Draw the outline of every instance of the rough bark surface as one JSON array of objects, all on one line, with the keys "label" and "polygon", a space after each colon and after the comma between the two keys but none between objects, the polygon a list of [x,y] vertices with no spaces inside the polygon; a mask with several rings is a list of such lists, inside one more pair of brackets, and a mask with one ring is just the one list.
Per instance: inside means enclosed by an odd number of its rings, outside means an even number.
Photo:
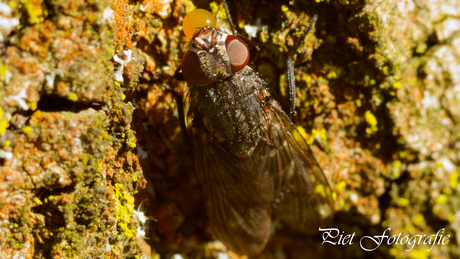
[{"label": "rough bark surface", "polygon": [[[180,26],[185,14],[198,7],[215,12],[219,28],[229,28],[221,1],[152,0],[128,1],[3,0],[0,6],[0,257],[5,258],[130,258],[181,255],[185,258],[216,258],[226,252],[225,247],[213,238],[194,176],[192,154],[181,134],[177,104],[174,99],[181,92],[186,97],[186,86],[172,77],[188,44]],[[368,258],[452,258],[460,256],[458,233],[460,229],[459,171],[460,159],[460,1],[454,0],[270,1],[228,0],[233,18],[243,35],[260,48],[252,65],[269,84],[270,90],[288,111],[289,100],[286,88],[285,57],[315,13],[319,17],[314,30],[302,44],[296,59],[297,117],[293,119],[305,136],[329,181],[334,195],[336,214],[330,226],[356,236],[350,245],[321,244],[321,235],[307,236],[279,224],[260,258]],[[451,235],[446,244],[423,245],[424,242],[387,245],[386,241],[374,252],[365,252],[358,243],[362,236],[381,236],[388,227],[387,235],[434,235],[443,228],[442,236]],[[138,211],[143,211],[147,217],[146,222]],[[231,258],[241,258],[230,252]]]}]

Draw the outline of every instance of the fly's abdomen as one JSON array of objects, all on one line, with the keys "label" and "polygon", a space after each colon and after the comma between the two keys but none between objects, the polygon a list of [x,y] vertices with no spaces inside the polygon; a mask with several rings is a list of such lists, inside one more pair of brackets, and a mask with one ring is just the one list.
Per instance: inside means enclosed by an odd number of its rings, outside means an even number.
[{"label": "fly's abdomen", "polygon": [[227,151],[239,157],[247,157],[251,155],[261,136],[260,125],[264,115],[263,110],[263,101],[260,94],[264,88],[264,82],[255,74],[251,68],[247,67],[224,80],[215,82],[209,85],[196,87],[192,88],[192,98],[194,98],[197,104],[199,112],[202,118],[203,122],[213,138],[220,142]]}]

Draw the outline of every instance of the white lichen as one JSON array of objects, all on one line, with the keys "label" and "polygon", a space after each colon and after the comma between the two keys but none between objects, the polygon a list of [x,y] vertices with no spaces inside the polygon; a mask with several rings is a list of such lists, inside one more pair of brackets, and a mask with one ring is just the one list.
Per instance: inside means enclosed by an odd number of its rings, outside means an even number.
[{"label": "white lichen", "polygon": [[5,84],[9,84],[9,82],[12,76],[12,74],[8,69],[5,73],[5,78],[4,80]]},{"label": "white lichen", "polygon": [[125,64],[133,60],[132,54],[132,50],[126,50],[128,51],[123,51],[125,56],[126,56],[125,60],[124,60],[120,58],[116,55],[113,56],[114,61],[120,64],[120,65],[117,70],[114,74],[115,78],[115,80],[119,82],[123,82],[123,72]]},{"label": "white lichen", "polygon": [[440,161],[442,165],[443,168],[448,172],[453,172],[455,170],[455,166],[448,158],[444,157],[440,159]]},{"label": "white lichen", "polygon": [[0,17],[0,42],[4,41],[5,37],[11,33],[11,31],[19,25],[19,19],[17,18],[8,18]]},{"label": "white lichen", "polygon": [[0,17],[0,29],[2,29],[8,31],[12,30],[14,28],[18,25],[19,25],[19,19],[17,18],[8,18]]},{"label": "white lichen", "polygon": [[144,228],[145,227],[139,226],[137,229],[137,237],[140,237],[145,238],[146,234],[146,232]]},{"label": "white lichen", "polygon": [[112,250],[112,247],[108,241],[107,241],[105,245],[105,252],[108,253]]},{"label": "white lichen", "polygon": [[10,16],[11,14],[11,9],[9,5],[5,3],[0,3],[0,13],[5,15]]},{"label": "white lichen", "polygon": [[438,38],[440,41],[444,41],[453,36],[459,30],[460,26],[460,20],[451,17],[447,17],[443,22],[441,22],[437,28],[437,34]]},{"label": "white lichen", "polygon": [[15,96],[9,97],[13,100],[17,102],[20,107],[24,110],[28,110],[28,106],[25,100],[27,98],[27,94],[25,89],[21,89],[21,91]]},{"label": "white lichen", "polygon": [[439,105],[436,96],[432,96],[428,90],[425,90],[424,93],[424,97],[421,102],[423,107],[426,109],[427,108],[433,106],[434,108],[438,108]]},{"label": "white lichen", "polygon": [[111,8],[108,8],[104,9],[103,13],[102,18],[104,21],[111,21],[114,17],[114,10],[110,9]]},{"label": "white lichen", "polygon": [[220,252],[218,252],[217,255],[217,259],[229,259],[229,257],[228,253]]},{"label": "white lichen", "polygon": [[10,6],[8,4],[4,3],[0,3],[0,15],[1,13],[0,20],[0,42],[3,42],[6,36],[10,34],[12,30],[16,29],[19,24],[20,24],[19,17],[10,17],[12,14],[12,10]]},{"label": "white lichen", "polygon": [[46,84],[47,87],[51,89],[52,89],[54,85],[55,75],[56,74],[52,73],[50,74],[45,76]]},{"label": "white lichen", "polygon": [[141,203],[136,211],[133,212],[133,214],[137,219],[140,223],[140,226],[137,227],[137,237],[140,237],[145,238],[146,236],[145,224],[147,221],[148,220],[152,220],[156,221],[157,220],[147,217],[143,211],[141,211],[141,207],[143,202],[141,202]]},{"label": "white lichen", "polygon": [[134,211],[134,214],[142,224],[145,224],[146,220],[147,222],[147,217],[145,215],[143,211],[137,210],[138,211]]},{"label": "white lichen", "polygon": [[261,20],[260,18],[257,18],[256,23],[256,25],[244,25],[244,29],[246,33],[247,33],[250,38],[254,38],[257,37],[257,33],[263,29],[262,27]]},{"label": "white lichen", "polygon": [[8,152],[6,151],[0,150],[0,158],[2,158],[8,160],[12,159],[13,158],[13,154],[12,152]]}]

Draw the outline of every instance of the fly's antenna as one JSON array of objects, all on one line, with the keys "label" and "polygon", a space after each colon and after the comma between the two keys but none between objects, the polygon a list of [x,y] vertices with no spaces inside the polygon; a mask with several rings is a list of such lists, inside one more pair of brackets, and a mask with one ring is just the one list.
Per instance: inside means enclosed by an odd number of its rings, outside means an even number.
[{"label": "fly's antenna", "polygon": [[314,24],[316,23],[317,19],[317,15],[315,14],[311,20],[309,25],[308,27],[299,38],[293,48],[288,54],[287,59],[287,73],[289,89],[290,101],[291,102],[290,113],[291,116],[296,116],[297,112],[295,110],[295,100],[296,96],[295,91],[294,65],[294,56],[302,43],[311,30]]}]

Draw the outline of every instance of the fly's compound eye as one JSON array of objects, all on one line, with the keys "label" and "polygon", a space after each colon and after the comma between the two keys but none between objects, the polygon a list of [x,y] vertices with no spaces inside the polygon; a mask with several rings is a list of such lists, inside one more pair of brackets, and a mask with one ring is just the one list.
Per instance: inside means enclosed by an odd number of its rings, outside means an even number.
[{"label": "fly's compound eye", "polygon": [[234,73],[238,72],[246,66],[249,60],[250,55],[249,50],[247,46],[244,42],[244,41],[237,37],[232,35],[228,35],[225,42],[226,49],[230,60],[232,71]]},{"label": "fly's compound eye", "polygon": [[204,85],[208,84],[210,80],[206,75],[202,69],[201,67],[201,63],[197,54],[193,51],[189,50],[185,54],[182,60],[181,66],[182,74],[183,77],[187,83],[198,86]]},{"label": "fly's compound eye", "polygon": [[189,13],[184,17],[183,24],[183,30],[187,38],[191,39],[195,33],[197,29],[199,29],[208,26],[215,27],[216,25],[216,21],[214,15],[208,11],[203,9],[195,9]]}]

